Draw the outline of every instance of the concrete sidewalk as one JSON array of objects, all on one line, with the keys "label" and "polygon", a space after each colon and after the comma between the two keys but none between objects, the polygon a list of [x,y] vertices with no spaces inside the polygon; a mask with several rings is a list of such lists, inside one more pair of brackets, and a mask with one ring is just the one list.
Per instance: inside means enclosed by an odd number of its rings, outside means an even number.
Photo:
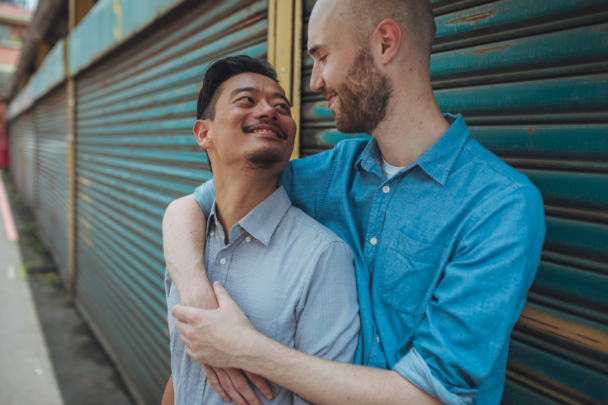
[{"label": "concrete sidewalk", "polygon": [[[28,283],[25,279],[18,242],[9,239],[5,230],[6,211],[2,210],[4,215],[0,215],[0,403],[7,405],[37,404],[60,405],[64,404],[51,362]],[[0,178],[0,188],[3,186]]]}]

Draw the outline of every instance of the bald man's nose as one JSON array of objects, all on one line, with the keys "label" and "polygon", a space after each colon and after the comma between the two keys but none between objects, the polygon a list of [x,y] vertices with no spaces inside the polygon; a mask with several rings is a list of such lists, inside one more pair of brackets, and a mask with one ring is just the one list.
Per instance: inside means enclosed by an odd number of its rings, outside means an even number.
[{"label": "bald man's nose", "polygon": [[313,67],[312,73],[310,81],[310,87],[313,92],[319,92],[325,87],[325,83],[323,78],[321,69],[320,69],[316,63]]}]

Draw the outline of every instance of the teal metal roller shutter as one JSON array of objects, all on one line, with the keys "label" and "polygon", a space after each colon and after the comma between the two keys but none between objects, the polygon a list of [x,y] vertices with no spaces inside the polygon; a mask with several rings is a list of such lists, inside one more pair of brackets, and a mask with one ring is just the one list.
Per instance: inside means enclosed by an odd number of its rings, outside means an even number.
[{"label": "teal metal roller shutter", "polygon": [[243,54],[265,59],[267,31],[267,1],[230,0],[198,2],[177,17],[174,12],[172,21],[163,21],[77,78],[77,301],[106,348],[119,366],[131,389],[145,403],[159,403],[170,373],[169,339],[166,316],[166,303],[163,283],[165,267],[162,250],[161,221],[166,206],[176,198],[192,193],[197,186],[211,178],[204,151],[196,144],[192,131],[196,113],[196,104],[205,69],[212,60],[226,55]]},{"label": "teal metal roller shutter", "polygon": [[26,205],[33,210],[35,209],[36,189],[37,161],[37,138],[35,129],[34,114],[33,110],[30,110],[21,117],[22,126],[20,126],[20,133],[22,153],[21,155],[22,159],[21,168],[22,169],[21,178],[22,183],[20,193]]},{"label": "teal metal roller shutter", "polygon": [[[470,127],[472,136],[530,179],[542,192],[545,204],[547,231],[542,260],[525,309],[511,336],[507,381],[503,398],[503,404],[608,404],[608,246],[608,69],[608,0],[511,0],[493,1],[457,0],[431,0],[436,17],[437,33],[431,67],[432,80],[438,102],[443,112],[462,113]],[[340,140],[353,137],[336,132],[325,100],[309,91],[311,59],[305,56],[303,66],[302,132],[301,149],[303,157],[332,147]],[[314,1],[307,1],[305,15],[309,15]]]},{"label": "teal metal roller shutter", "polygon": [[10,174],[14,185],[19,186],[20,160],[20,149],[19,126],[20,122],[18,117],[9,122],[8,132],[9,136],[9,144],[10,156],[9,156]]},{"label": "teal metal roller shutter", "polygon": [[65,85],[61,85],[35,104],[35,125],[38,138],[38,163],[36,216],[39,234],[51,252],[63,280],[67,284],[67,254],[68,235],[67,214],[68,210],[67,199],[68,190],[67,169],[68,127],[66,89]]}]

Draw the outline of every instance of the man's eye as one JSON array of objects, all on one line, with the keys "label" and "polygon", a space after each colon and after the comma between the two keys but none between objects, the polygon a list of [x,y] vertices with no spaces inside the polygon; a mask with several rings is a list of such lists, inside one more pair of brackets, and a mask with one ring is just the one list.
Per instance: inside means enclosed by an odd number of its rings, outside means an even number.
[{"label": "man's eye", "polygon": [[250,103],[254,103],[254,102],[253,98],[249,96],[246,96],[241,98],[240,97],[239,101],[245,101]]},{"label": "man's eye", "polygon": [[322,57],[318,60],[322,62],[325,61],[328,56],[329,55],[326,55]]},{"label": "man's eye", "polygon": [[289,106],[285,103],[280,103],[276,105],[277,108],[281,108],[287,110],[289,110]]}]

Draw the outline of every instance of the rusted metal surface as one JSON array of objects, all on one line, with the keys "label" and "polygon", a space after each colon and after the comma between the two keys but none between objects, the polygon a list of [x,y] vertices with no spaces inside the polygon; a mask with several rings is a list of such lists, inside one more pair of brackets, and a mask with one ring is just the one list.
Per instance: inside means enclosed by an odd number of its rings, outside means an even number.
[{"label": "rusted metal surface", "polygon": [[[516,0],[482,1],[432,0],[438,29],[431,60],[431,73],[436,96],[442,111],[463,114],[471,130],[471,136],[527,176],[541,191],[545,204],[547,231],[541,263],[522,316],[513,332],[503,404],[608,404],[608,48],[608,0]],[[305,54],[305,38],[303,50],[303,87],[301,152],[306,156],[331,148],[341,140],[368,136],[364,134],[341,134],[336,130],[326,101],[309,88],[312,59]],[[305,12],[309,14],[315,1],[306,1]]]},{"label": "rusted metal surface", "polygon": [[68,121],[66,91],[64,84],[38,101],[35,107],[35,124],[37,136],[38,159],[39,165],[36,176],[37,182],[37,201],[35,213],[38,231],[53,257],[66,286],[68,279],[68,177],[66,162],[68,151]]},{"label": "rusted metal surface", "polygon": [[131,391],[144,403],[159,403],[170,372],[170,360],[163,281],[165,265],[162,251],[161,222],[165,208],[174,199],[193,192],[201,183],[211,178],[205,154],[191,134],[196,114],[196,101],[204,73],[210,62],[219,57],[236,53],[265,58],[267,49],[267,2],[263,0],[227,0],[222,2],[206,1],[197,3],[183,14],[151,31],[150,35],[131,42],[129,46],[102,61],[77,78],[76,101],[76,200],[75,233],[77,278],[76,297],[78,305],[92,323],[104,344],[126,378]]}]

